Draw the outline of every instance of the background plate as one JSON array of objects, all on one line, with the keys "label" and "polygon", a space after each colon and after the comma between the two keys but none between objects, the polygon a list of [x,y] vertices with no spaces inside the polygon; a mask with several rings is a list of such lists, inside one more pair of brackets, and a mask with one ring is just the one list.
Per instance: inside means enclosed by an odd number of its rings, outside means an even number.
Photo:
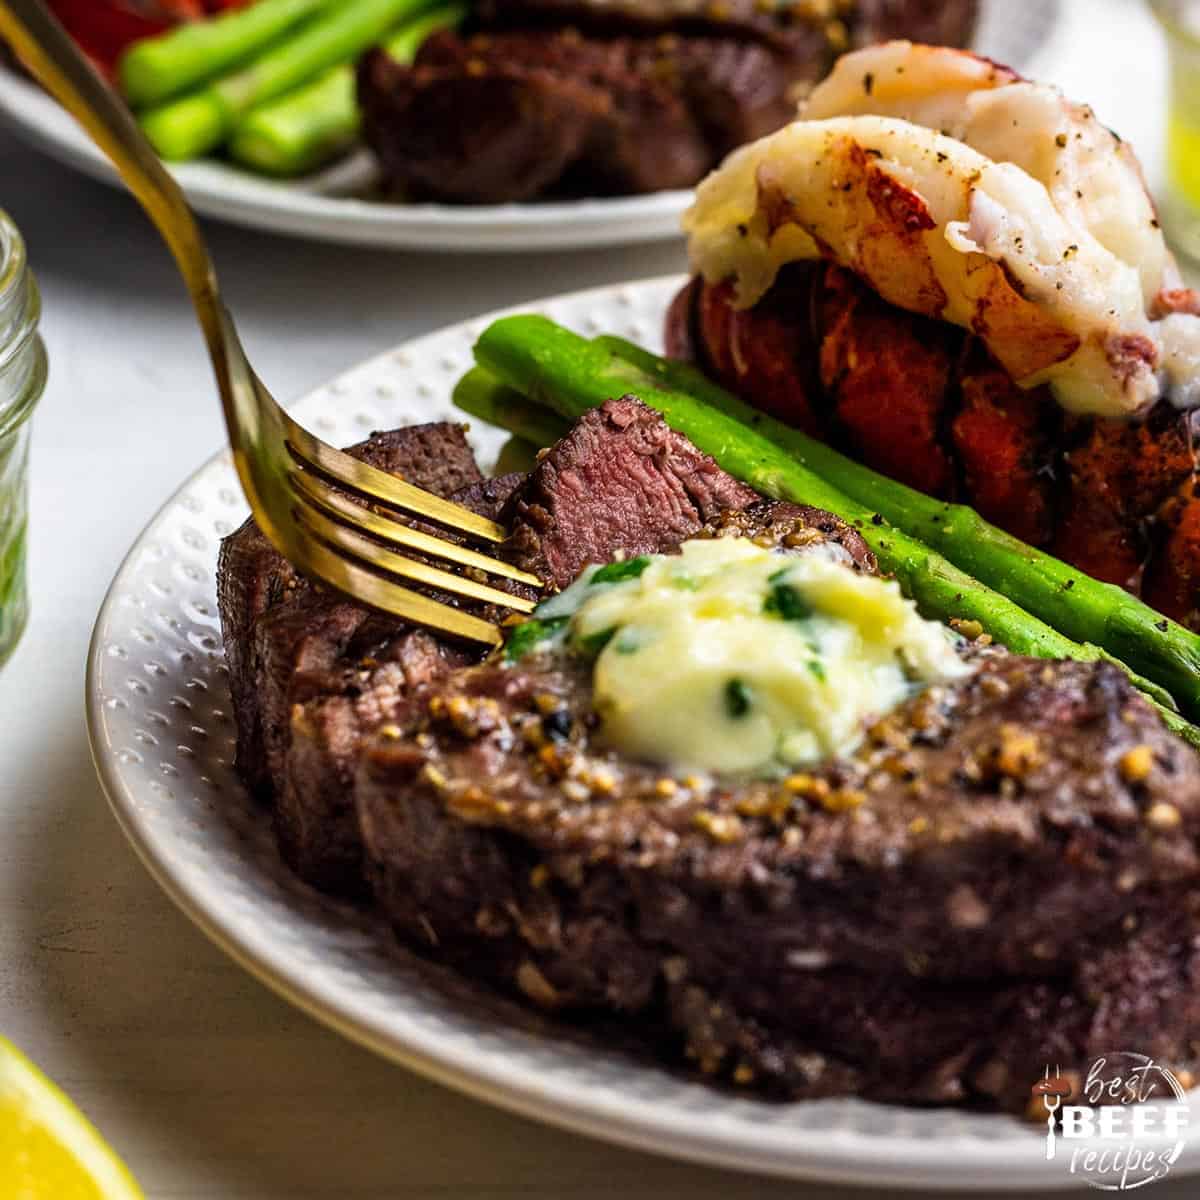
[{"label": "background plate", "polygon": [[[247,511],[228,455],[222,453],[193,475],[154,518],[124,560],[99,615],[90,652],[86,704],[93,754],[115,814],[153,874],[184,911],[233,957],[288,999],[351,1038],[419,1072],[498,1105],[553,1124],[671,1156],[789,1176],[907,1187],[1006,1189],[1030,1194],[1076,1183],[1063,1162],[1046,1162],[1043,1136],[1009,1117],[838,1100],[777,1105],[720,1092],[531,1015],[396,947],[387,930],[368,916],[318,895],[294,879],[280,861],[266,814],[250,800],[231,769],[234,735],[216,603],[214,571],[219,540],[243,521]],[[292,413],[333,444],[350,444],[379,429],[458,416],[448,403],[453,384],[471,361],[471,345],[488,320],[483,317],[421,339],[357,368],[299,403]],[[554,299],[533,307],[583,333],[614,332],[659,349],[662,315],[681,279],[664,279]],[[493,462],[504,435],[476,428],[471,438],[485,466]],[[1175,1170],[1200,1169],[1200,1149],[1191,1144]]]},{"label": "background plate", "polygon": [[[639,197],[516,205],[464,207],[383,203],[363,199],[374,175],[370,157],[365,151],[330,170],[296,185],[256,177],[216,159],[176,166],[174,172],[197,212],[256,228],[331,241],[395,248],[502,251],[580,248],[663,240],[679,234],[679,219],[690,200],[690,191],[663,192]],[[26,79],[0,67],[0,114],[30,141],[59,160],[105,182],[118,182],[106,161],[65,111]],[[982,18],[975,48],[999,61],[1022,67],[1044,48],[1057,22],[1062,0],[982,0]]]}]

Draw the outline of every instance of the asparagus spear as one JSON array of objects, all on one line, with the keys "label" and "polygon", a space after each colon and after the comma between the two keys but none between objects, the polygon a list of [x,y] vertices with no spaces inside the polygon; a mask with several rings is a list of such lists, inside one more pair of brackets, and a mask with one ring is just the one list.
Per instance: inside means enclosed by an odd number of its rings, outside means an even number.
[{"label": "asparagus spear", "polygon": [[345,0],[328,8],[290,37],[239,71],[141,116],[142,127],[157,151],[166,159],[180,161],[201,156],[226,141],[236,124],[249,110],[289,92],[334,66],[351,61],[382,38],[397,22],[429,8],[431,0]]},{"label": "asparagus spear", "polygon": [[773,442],[852,497],[938,551],[964,571],[1013,598],[1027,610],[1077,641],[1095,643],[1170,691],[1190,718],[1200,718],[1200,637],[1166,618],[1119,587],[1101,582],[993,526],[968,507],[941,502],[875,472],[810,437],[744,404],[688,364],[660,358],[620,338],[599,338],[597,343],[652,375],[662,387],[681,390],[754,427]]},{"label": "asparagus spear", "polygon": [[[815,504],[837,514],[857,528],[879,558],[882,567],[895,575],[926,617],[948,621],[969,614],[1012,651],[1043,658],[1110,661],[1125,671],[1158,709],[1167,727],[1200,749],[1200,729],[1180,717],[1168,692],[1131,672],[1127,666],[1093,645],[1072,642],[901,532],[876,523],[876,516],[817,480],[815,486],[802,468],[789,475],[772,494],[798,502]],[[532,364],[533,354],[547,362],[544,352],[525,342],[529,357],[523,364],[510,347],[500,346],[500,355],[507,358],[510,378],[520,377],[553,407],[543,407],[484,368],[474,368],[461,379],[454,392],[454,402],[462,411],[504,429],[536,446],[548,446],[566,434],[572,420],[589,408],[628,390],[637,379],[624,378],[618,391],[590,390],[583,394],[571,390],[578,375],[567,381],[556,372]],[[702,419],[686,427],[657,403],[658,395],[653,387],[641,386],[635,394],[663,413],[670,424],[712,454],[729,471],[763,491],[762,477],[753,478],[737,469],[755,459],[737,459],[736,455],[719,456],[711,446],[702,446],[691,431],[709,428]],[[493,338],[494,326],[485,333],[475,351],[478,359],[489,360],[496,345],[508,338],[524,339],[529,331],[506,328]],[[509,318],[516,323],[543,318]]]},{"label": "asparagus spear", "polygon": [[533,402],[517,390],[502,383],[489,370],[475,366],[458,381],[453,394],[453,404],[465,412],[509,432],[540,448],[551,446],[560,440],[570,429],[571,421],[551,409]]},{"label": "asparagus spear", "polygon": [[330,0],[262,0],[250,6],[213,19],[185,24],[160,36],[139,41],[127,50],[118,64],[119,78],[127,99],[137,108],[157,104],[227,70],[268,46],[299,21],[332,4]]},{"label": "asparagus spear", "polygon": [[[254,170],[282,177],[294,176],[309,172],[344,151],[357,140],[361,124],[354,71],[350,65],[339,65],[309,85],[252,111],[236,126],[228,149],[233,159]],[[438,8],[406,25],[384,45],[390,55],[399,62],[411,63],[424,40],[434,31],[461,23],[467,12],[466,3],[453,3]]]}]

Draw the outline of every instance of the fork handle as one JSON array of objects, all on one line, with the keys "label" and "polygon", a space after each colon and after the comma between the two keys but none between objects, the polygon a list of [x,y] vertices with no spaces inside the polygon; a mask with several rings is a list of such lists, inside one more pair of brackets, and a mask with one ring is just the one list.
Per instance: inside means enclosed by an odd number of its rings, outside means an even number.
[{"label": "fork handle", "polygon": [[0,33],[51,95],[78,120],[95,143],[102,149],[163,237],[183,276],[199,318],[222,384],[229,378],[224,366],[230,323],[218,295],[215,272],[194,217],[178,184],[164,167],[125,104],[102,79],[41,0],[0,0]]}]

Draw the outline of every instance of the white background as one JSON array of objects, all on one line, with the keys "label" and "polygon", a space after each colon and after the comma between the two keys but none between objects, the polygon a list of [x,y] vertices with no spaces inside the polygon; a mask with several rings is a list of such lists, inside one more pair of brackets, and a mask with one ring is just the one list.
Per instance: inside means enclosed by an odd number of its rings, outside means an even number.
[{"label": "white background", "polygon": [[[35,613],[25,640],[0,678],[0,1031],[21,1045],[77,1099],[124,1155],[153,1200],[336,1200],[533,1197],[843,1198],[883,1193],[790,1185],[683,1166],[554,1132],[478,1105],[368,1056],[287,1007],[218,953],[169,905],[124,843],[99,791],[89,759],[82,710],[84,659],[93,618],[123,553],[161,500],[224,440],[201,341],[167,255],[132,202],[38,157],[0,129],[0,201],[24,231],[43,293],[52,378],[35,427],[31,559]],[[424,257],[329,248],[209,225],[214,254],[253,360],[278,396],[293,399],[352,364],[402,340],[477,313],[551,293],[684,269],[680,244],[573,255]],[[1136,0],[1071,0],[1071,17],[1037,65],[1139,146],[1152,180],[1160,178],[1164,76],[1158,34]],[[1155,1186],[1159,1200],[1196,1195],[1196,1183],[1180,1181]],[[1015,21],[1036,0],[1011,0]]]}]

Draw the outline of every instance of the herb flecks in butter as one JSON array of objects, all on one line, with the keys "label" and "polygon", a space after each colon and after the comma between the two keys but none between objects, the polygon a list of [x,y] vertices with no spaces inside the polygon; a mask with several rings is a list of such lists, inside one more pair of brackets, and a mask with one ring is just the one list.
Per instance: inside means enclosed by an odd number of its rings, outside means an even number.
[{"label": "herb flecks in butter", "polygon": [[[540,607],[535,621],[519,627],[508,644],[510,662],[535,647],[581,656],[592,662],[595,707],[607,742],[628,756],[676,767],[751,776],[783,772],[855,750],[868,725],[927,685],[969,674],[946,628],[922,619],[894,582],[860,574],[824,555],[782,556],[747,539],[725,538],[684,543],[679,554],[644,556],[585,571],[573,585]],[[515,655],[514,644],[530,623],[542,628],[523,637]]]},{"label": "herb flecks in butter", "polygon": [[523,622],[514,628],[505,645],[505,659],[510,663],[518,661],[539,645],[556,637],[564,630],[568,622],[567,617],[552,617],[545,619],[533,619]]}]

